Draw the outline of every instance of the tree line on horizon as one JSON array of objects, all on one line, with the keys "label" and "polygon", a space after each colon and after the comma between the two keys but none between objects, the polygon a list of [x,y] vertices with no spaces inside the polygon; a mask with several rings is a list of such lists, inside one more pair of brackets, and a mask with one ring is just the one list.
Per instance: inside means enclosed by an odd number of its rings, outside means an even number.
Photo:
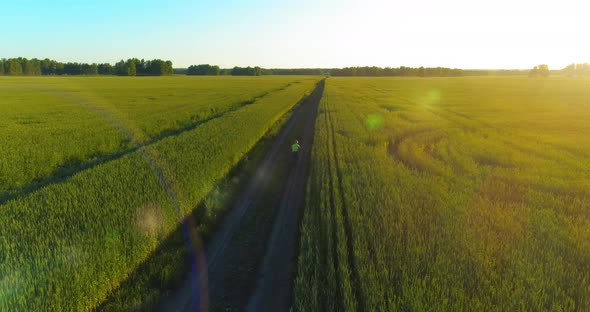
[{"label": "tree line on horizon", "polygon": [[220,69],[218,65],[201,64],[199,65],[191,65],[185,70],[176,70],[176,74],[197,75],[221,75],[244,76],[277,75],[321,75],[344,76],[421,76],[425,77],[442,76],[462,76],[465,70],[439,67],[435,68],[414,68],[402,66],[398,68],[364,67],[357,67],[335,68],[330,69],[314,68],[278,69],[265,69],[257,66],[253,67],[234,67],[230,69]]},{"label": "tree line on horizon", "polygon": [[430,68],[428,67],[415,67],[417,68],[401,66],[396,68],[394,67],[385,67],[385,68],[373,66],[372,67],[367,66],[363,67],[347,67],[340,69],[333,69],[330,71],[330,75],[335,76],[404,76],[427,77],[454,77],[463,75],[463,70],[459,69],[454,69],[443,67]]},{"label": "tree line on horizon", "polygon": [[582,63],[584,64],[572,64],[561,70],[550,70],[546,64],[539,65],[530,70],[522,69],[466,69],[439,67],[408,67],[404,66],[396,67],[385,67],[385,68],[373,66],[356,67],[334,68],[305,68],[283,69],[268,69],[257,67],[235,67],[231,69],[222,69],[215,65],[204,64],[191,66],[187,69],[175,69],[175,74],[200,75],[248,75],[252,76],[267,75],[320,75],[343,76],[361,76],[378,77],[383,76],[416,77],[449,77],[472,76],[526,76],[527,74],[531,77],[547,77],[550,73],[561,74],[572,77],[577,77],[590,76],[590,64]]},{"label": "tree line on horizon", "polygon": [[328,69],[314,68],[275,69],[266,69],[258,66],[252,67],[251,66],[243,67],[236,66],[230,69],[221,69],[218,65],[203,64],[198,65],[192,65],[185,69],[175,69],[175,74],[198,75],[222,75],[245,76],[277,75],[324,75],[330,71]]},{"label": "tree line on horizon", "polygon": [[547,77],[550,75],[550,71],[548,65],[546,64],[541,64],[537,66],[534,66],[529,72],[529,77]]},{"label": "tree line on horizon", "polygon": [[176,74],[195,75],[221,75],[244,76],[279,75],[320,75],[343,76],[364,76],[377,77],[381,76],[418,77],[448,77],[471,76],[500,76],[527,75],[531,77],[547,77],[551,73],[556,73],[572,77],[581,77],[590,76],[590,63],[571,64],[560,70],[550,70],[546,64],[539,65],[530,70],[493,70],[465,69],[441,67],[378,67],[374,66],[333,68],[299,68],[283,69],[279,68],[267,69],[257,66],[222,68],[216,65],[204,64],[192,65],[187,68],[173,68],[172,62],[159,59],[149,60],[134,58],[119,61],[113,65],[106,63],[87,63],[69,62],[65,63],[47,59],[30,59],[19,57],[18,58],[0,59],[0,75],[19,76],[62,75],[106,75],[129,76],[160,76]]},{"label": "tree line on horizon", "polygon": [[583,77],[590,76],[590,64],[586,63],[580,63],[578,64],[571,64],[560,70],[550,70],[547,64],[541,64],[529,70],[521,69],[499,69],[495,70],[475,69],[464,69],[440,67],[409,67],[401,66],[397,68],[385,67],[387,68],[375,67],[348,67],[340,69],[330,69],[329,74],[333,76],[385,76],[418,77],[447,77],[470,76],[506,76],[529,75],[529,77],[548,77],[551,73],[565,75],[569,77]]},{"label": "tree line on horizon", "polygon": [[260,75],[321,75],[344,76],[422,76],[426,77],[445,76],[497,76],[520,75],[526,75],[528,70],[481,70],[459,69],[453,69],[441,67],[431,68],[414,68],[402,66],[398,68],[362,67],[334,68],[276,68],[268,69],[257,67],[238,67],[223,69],[216,65],[201,64],[199,65],[192,65],[187,68],[175,68],[173,73],[181,75],[249,75],[253,76]]},{"label": "tree line on horizon", "polygon": [[47,58],[42,60],[34,58],[30,59],[20,57],[18,58],[0,59],[0,75],[17,76],[63,75],[106,75],[129,76],[160,76],[173,74],[173,65],[171,61],[165,61],[160,59],[148,60],[133,58],[125,60],[121,60],[113,65],[106,63],[94,63],[90,64],[86,63],[70,62],[65,63],[52,60]]},{"label": "tree line on horizon", "polygon": [[590,76],[590,64],[588,63],[579,63],[577,64],[573,63],[569,65],[562,69],[562,73],[566,75],[566,76],[575,77],[585,77]]}]

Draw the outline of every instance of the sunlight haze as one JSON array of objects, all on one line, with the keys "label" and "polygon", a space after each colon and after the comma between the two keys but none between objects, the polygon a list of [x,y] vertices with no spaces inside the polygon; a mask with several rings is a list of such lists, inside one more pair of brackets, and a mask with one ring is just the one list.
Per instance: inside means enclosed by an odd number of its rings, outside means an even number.
[{"label": "sunlight haze", "polygon": [[528,68],[545,62],[552,69],[560,69],[571,63],[590,61],[590,40],[586,40],[588,25],[586,2],[573,0],[559,1],[431,1],[333,1],[223,1],[218,3],[201,1],[65,1],[28,1],[3,3],[5,16],[0,22],[1,29],[19,29],[3,34],[10,44],[0,47],[0,57],[50,58],[65,61],[92,62],[113,62],[129,57],[170,59],[176,68],[203,63],[217,64],[222,67],[245,66],[284,67],[411,66],[439,66],[463,68]]}]

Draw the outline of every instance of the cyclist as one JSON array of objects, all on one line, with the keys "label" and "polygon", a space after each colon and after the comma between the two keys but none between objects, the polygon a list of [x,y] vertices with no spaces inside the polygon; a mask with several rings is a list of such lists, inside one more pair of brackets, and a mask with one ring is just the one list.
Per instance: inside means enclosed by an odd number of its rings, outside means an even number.
[{"label": "cyclist", "polygon": [[301,147],[299,144],[298,140],[295,140],[294,144],[291,145],[291,149],[293,156],[293,157],[296,161],[298,157],[298,153]]}]

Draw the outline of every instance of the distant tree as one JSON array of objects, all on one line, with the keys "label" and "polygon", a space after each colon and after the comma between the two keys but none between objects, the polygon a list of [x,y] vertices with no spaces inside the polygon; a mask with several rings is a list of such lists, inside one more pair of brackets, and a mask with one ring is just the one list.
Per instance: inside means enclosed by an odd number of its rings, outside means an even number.
[{"label": "distant tree", "polygon": [[64,69],[63,71],[65,75],[81,75],[82,73],[82,65],[84,64],[73,62],[69,62],[64,64]]},{"label": "distant tree", "polygon": [[23,71],[24,75],[30,76],[41,75],[41,70],[40,61],[37,59],[33,59],[29,60],[25,58],[25,59],[22,60],[23,64]]},{"label": "distant tree", "polygon": [[163,61],[159,59],[155,59],[150,62],[151,66],[150,67],[150,74],[152,75],[159,76],[163,74],[164,72],[164,63]]},{"label": "distant tree", "polygon": [[163,69],[163,61],[158,59],[154,59],[156,60],[149,61],[148,71],[150,75],[157,76],[162,75]]},{"label": "distant tree", "polygon": [[450,75],[454,77],[461,76],[465,75],[464,74],[464,71],[460,69],[453,69],[450,71]]},{"label": "distant tree", "polygon": [[164,68],[163,75],[173,75],[173,63],[169,60],[164,62]]},{"label": "distant tree", "polygon": [[57,62],[47,59],[47,58],[41,61],[41,74],[44,75],[54,75],[55,73],[55,63]]},{"label": "distant tree", "polygon": [[215,65],[211,66],[211,67],[209,71],[209,75],[219,75],[220,73],[220,67],[216,65]]},{"label": "distant tree", "polygon": [[137,74],[136,63],[136,59],[128,59],[126,63],[127,71],[127,76],[136,76]]},{"label": "distant tree", "polygon": [[424,77],[425,75],[425,71],[424,67],[420,67],[418,70],[418,76],[420,77]]},{"label": "distant tree", "polygon": [[213,65],[215,66],[212,66],[208,64],[201,64],[199,65],[193,65],[188,67],[186,74],[189,75],[218,75],[220,74],[220,70],[219,66]]},{"label": "distant tree", "polygon": [[536,66],[532,69],[529,72],[529,77],[537,77],[542,76],[540,77],[545,77],[549,76],[550,72],[548,66],[549,65],[543,64]]},{"label": "distant tree", "polygon": [[23,67],[20,59],[8,59],[7,61],[6,70],[6,74],[9,75],[15,76],[22,75],[23,73]]},{"label": "distant tree", "polygon": [[105,64],[98,64],[97,67],[97,73],[100,75],[113,75],[114,73],[113,66],[107,63],[103,63]]},{"label": "distant tree", "polygon": [[561,70],[564,75],[571,77],[575,77],[576,75],[576,64],[572,63]]},{"label": "distant tree", "polygon": [[220,67],[216,65],[212,65],[209,71],[210,76],[211,75],[219,75],[220,73]]},{"label": "distant tree", "polygon": [[383,74],[386,76],[400,76],[400,69],[398,68],[393,68],[387,67],[383,70]]},{"label": "distant tree", "polygon": [[[162,76],[163,75],[171,75],[174,73],[174,69],[172,67],[172,61],[164,61],[160,59],[155,59],[153,60],[147,60],[149,61],[140,60],[143,64],[143,71],[142,75]],[[139,76],[139,71],[138,74]]]},{"label": "distant tree", "polygon": [[121,60],[113,65],[107,63],[99,64],[79,64],[82,68],[82,74],[89,75],[108,75],[129,76],[164,75],[173,75],[172,61],[165,61],[157,59],[155,60],[147,60],[135,58],[131,58],[126,60]]},{"label": "distant tree", "polygon": [[5,72],[4,66],[5,60],[6,59],[0,59],[0,76],[3,76]]},{"label": "distant tree", "polygon": [[138,76],[142,76],[149,75],[148,70],[148,63],[143,59],[140,60],[135,58],[133,60],[135,61],[136,67],[136,75]]},{"label": "distant tree", "polygon": [[90,69],[90,64],[81,63],[80,66],[80,75],[91,75],[89,74],[91,70]]},{"label": "distant tree", "polygon": [[571,76],[580,77],[590,76],[590,64],[586,63],[579,63],[577,64],[572,64],[567,66],[563,71],[567,71]]},{"label": "distant tree", "polygon": [[404,66],[400,66],[400,76],[410,76],[410,74],[411,68],[406,67]]},{"label": "distant tree", "polygon": [[98,75],[98,64],[94,63],[92,65],[91,63],[90,70],[90,74],[93,75]]},{"label": "distant tree", "polygon": [[115,64],[114,69],[114,73],[119,76],[125,76],[128,74],[127,65],[124,60],[121,60]]},{"label": "distant tree", "polygon": [[550,73],[549,69],[547,64],[542,64],[538,66],[539,74],[540,76],[544,77],[548,77]]},{"label": "distant tree", "polygon": [[56,62],[55,65],[55,74],[58,75],[62,75],[64,74],[64,70],[65,66],[64,63],[60,62]]},{"label": "distant tree", "polygon": [[259,67],[254,67],[254,68],[249,66],[244,68],[245,67],[241,67],[235,66],[231,71],[231,75],[238,76],[254,76],[258,75],[262,72],[261,71]]},{"label": "distant tree", "polygon": [[186,75],[207,75],[203,72],[205,71],[202,71],[200,66],[203,66],[201,65],[192,65],[187,68]]},{"label": "distant tree", "polygon": [[83,75],[97,75],[98,73],[98,65],[96,64],[80,64],[80,74]]},{"label": "distant tree", "polygon": [[243,71],[243,69],[237,66],[236,66],[231,69],[231,75],[235,76],[242,75]]},{"label": "distant tree", "polygon": [[80,75],[90,75],[88,74],[90,71],[90,66],[89,64],[81,63],[80,66]]}]

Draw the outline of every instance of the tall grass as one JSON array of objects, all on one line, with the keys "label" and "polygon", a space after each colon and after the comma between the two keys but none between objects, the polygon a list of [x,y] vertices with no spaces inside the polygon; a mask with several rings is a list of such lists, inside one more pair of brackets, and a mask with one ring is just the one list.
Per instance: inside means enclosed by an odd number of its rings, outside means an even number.
[{"label": "tall grass", "polygon": [[[488,78],[418,79],[358,78],[329,78],[316,127],[316,143],[313,148],[306,209],[303,221],[298,275],[295,287],[294,310],[314,310],[316,306],[327,307],[341,306],[343,310],[383,310],[475,311],[550,310],[583,311],[590,305],[590,143],[590,81],[566,79]],[[334,212],[349,216],[346,235],[333,234],[342,228]],[[335,190],[343,197],[328,204],[319,199]],[[347,260],[335,251],[347,247],[353,256]],[[342,272],[336,280],[332,275]]]},{"label": "tall grass", "polygon": [[[0,151],[0,200],[11,198],[68,175],[86,165],[104,162],[128,152],[138,144],[143,144],[188,130],[197,125],[254,101],[264,95],[305,79],[300,77],[253,78],[215,77],[146,77],[134,79],[113,77],[3,77],[0,80]],[[131,128],[135,131],[126,134]]]},{"label": "tall grass", "polygon": [[[219,118],[212,119],[195,128],[141,147],[132,152],[82,171],[56,184],[50,184],[31,194],[8,202],[0,207],[0,311],[88,311],[100,304],[112,290],[119,286],[137,266],[141,264],[196,206],[282,115],[314,88],[315,78],[270,93],[250,104],[228,112]],[[198,213],[206,220],[216,221],[217,211],[211,209]]]}]

